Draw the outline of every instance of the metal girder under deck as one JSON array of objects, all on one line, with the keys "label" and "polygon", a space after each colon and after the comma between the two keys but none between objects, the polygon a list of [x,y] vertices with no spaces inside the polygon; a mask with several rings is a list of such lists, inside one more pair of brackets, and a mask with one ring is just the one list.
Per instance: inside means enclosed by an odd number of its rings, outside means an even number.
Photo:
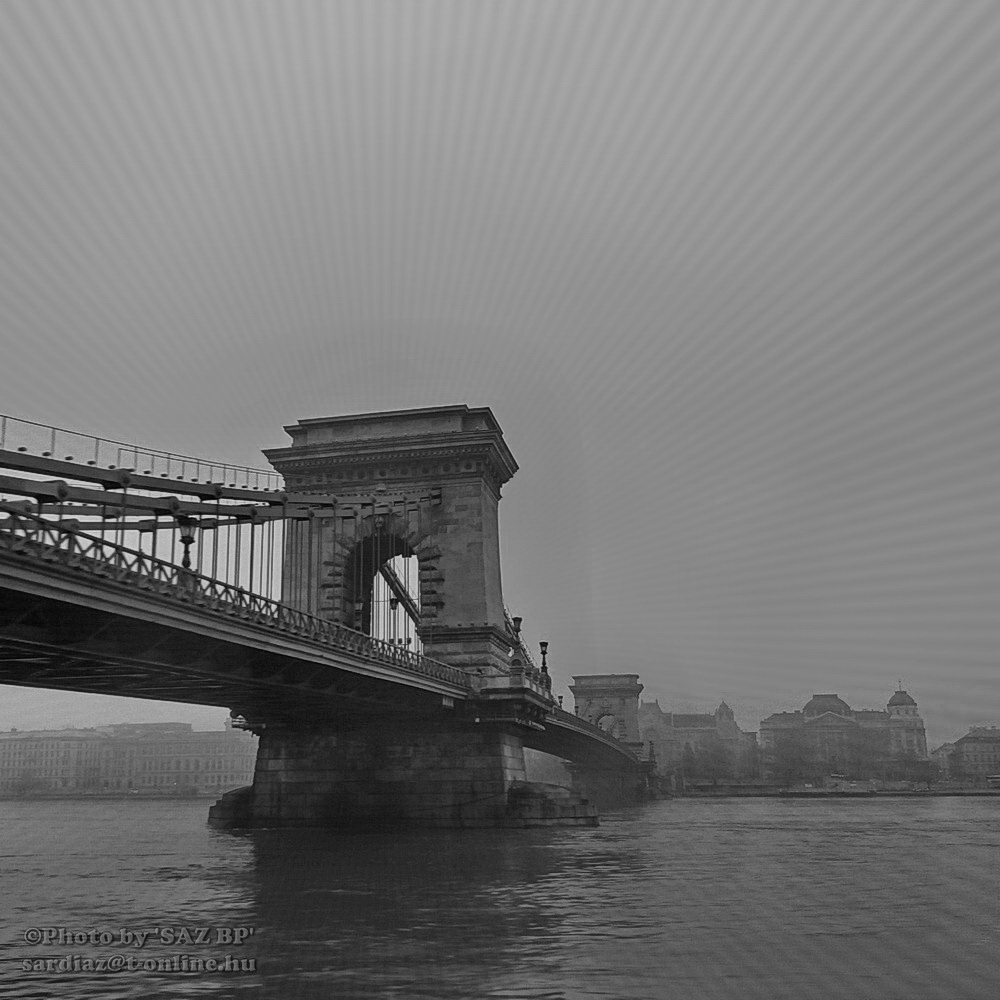
[{"label": "metal girder under deck", "polygon": [[[82,577],[57,564],[39,563],[0,552],[0,683],[235,707],[253,704],[304,706],[330,714],[376,706],[387,713],[441,706],[469,696],[468,682],[457,670],[455,681],[445,679],[446,668],[412,656],[406,659],[439,671],[441,677],[422,675],[301,637],[294,630],[245,609],[207,606],[195,598],[180,600],[137,589],[130,581]],[[391,650],[392,656],[403,658],[403,651]]]}]

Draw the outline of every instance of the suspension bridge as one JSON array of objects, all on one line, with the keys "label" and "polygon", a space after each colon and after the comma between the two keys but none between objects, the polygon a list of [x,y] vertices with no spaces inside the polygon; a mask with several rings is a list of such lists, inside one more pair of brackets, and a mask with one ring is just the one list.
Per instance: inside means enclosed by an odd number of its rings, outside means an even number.
[{"label": "suspension bridge", "polygon": [[385,821],[440,826],[594,822],[594,809],[573,796],[547,794],[525,782],[524,747],[572,760],[582,785],[601,796],[634,793],[648,768],[630,745],[559,707],[551,693],[546,643],[536,664],[501,596],[497,510],[502,486],[518,468],[489,409],[454,406],[299,421],[286,429],[292,445],[264,452],[272,469],[254,469],[146,448],[0,416],[0,683],[223,706],[261,737],[254,786],[224,799],[212,812],[217,825],[347,825]]}]

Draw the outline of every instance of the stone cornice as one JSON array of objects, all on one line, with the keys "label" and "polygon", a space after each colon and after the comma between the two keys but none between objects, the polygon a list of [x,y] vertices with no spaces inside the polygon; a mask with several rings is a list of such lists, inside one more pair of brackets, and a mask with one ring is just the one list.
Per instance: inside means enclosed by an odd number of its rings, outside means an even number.
[{"label": "stone cornice", "polygon": [[474,433],[431,435],[421,439],[405,438],[364,440],[346,443],[325,442],[265,450],[264,454],[273,465],[297,459],[315,459],[338,464],[416,461],[422,458],[460,456],[476,454],[487,455],[505,472],[508,479],[517,471],[517,464],[498,433]]},{"label": "stone cornice", "polygon": [[513,647],[513,641],[506,629],[498,625],[483,623],[484,624],[454,625],[445,625],[423,624],[417,627],[418,634],[423,642],[447,642],[477,640],[486,640],[506,649]]},{"label": "stone cornice", "polygon": [[457,443],[449,447],[435,446],[403,449],[389,448],[358,448],[332,450],[328,444],[290,449],[272,450],[265,453],[275,469],[285,477],[286,489],[296,492],[331,490],[339,494],[369,492],[384,484],[394,492],[400,492],[403,483],[412,484],[414,489],[423,490],[439,486],[445,480],[484,481],[498,498],[502,486],[517,468],[502,461],[503,456],[488,443]]}]

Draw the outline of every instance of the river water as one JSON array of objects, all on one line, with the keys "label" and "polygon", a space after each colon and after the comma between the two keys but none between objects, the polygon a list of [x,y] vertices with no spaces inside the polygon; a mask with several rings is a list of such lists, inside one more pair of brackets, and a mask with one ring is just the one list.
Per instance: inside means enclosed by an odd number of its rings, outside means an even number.
[{"label": "river water", "polygon": [[[0,996],[15,998],[337,998],[480,1000],[767,998],[771,1000],[995,1000],[1000,994],[1000,798],[883,799],[817,801],[676,799],[605,817],[598,829],[425,832],[372,835],[266,831],[242,836],[208,830],[206,801],[0,802]],[[99,968],[101,960],[133,963],[117,972]]]}]

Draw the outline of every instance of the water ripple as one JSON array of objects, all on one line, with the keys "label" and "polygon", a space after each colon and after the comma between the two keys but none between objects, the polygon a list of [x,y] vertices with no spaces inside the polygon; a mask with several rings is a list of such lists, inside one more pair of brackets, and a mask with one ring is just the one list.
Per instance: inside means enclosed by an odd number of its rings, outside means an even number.
[{"label": "water ripple", "polygon": [[[821,803],[773,800],[721,801],[674,800],[610,817],[596,830],[476,831],[337,836],[311,830],[228,836],[206,829],[203,803],[62,803],[0,803],[5,933],[0,941],[0,994],[19,1000],[56,994],[67,1000],[138,997],[260,997],[438,1000],[646,1000],[857,998],[877,1000],[993,1000],[998,990],[995,956],[1000,948],[999,812],[991,800],[934,800]],[[20,937],[26,926],[129,927],[235,925],[257,928],[241,955],[256,958],[260,972],[250,975],[136,973],[114,977],[22,973],[21,962],[44,955]],[[148,943],[143,956],[164,958],[176,950]],[[212,947],[201,953],[224,958],[227,948]]]}]

